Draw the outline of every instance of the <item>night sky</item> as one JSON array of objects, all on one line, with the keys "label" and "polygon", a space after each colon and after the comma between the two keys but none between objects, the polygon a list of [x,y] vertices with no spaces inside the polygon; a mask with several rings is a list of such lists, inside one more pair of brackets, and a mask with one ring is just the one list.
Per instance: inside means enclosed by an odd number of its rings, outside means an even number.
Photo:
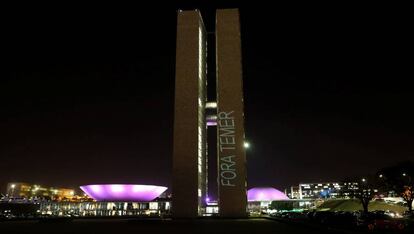
[{"label": "night sky", "polygon": [[214,8],[219,7],[239,7],[241,15],[246,137],[251,144],[248,154],[248,186],[273,186],[280,189],[303,182],[331,181],[374,172],[379,168],[414,158],[414,123],[412,80],[412,41],[410,20],[405,14],[386,7],[380,9],[373,6],[262,5],[220,4],[191,4],[178,2],[163,6],[129,6],[85,9],[81,7],[58,7],[53,10],[9,9],[2,30],[2,57],[0,89],[0,188],[3,193],[8,181],[21,181],[69,188],[92,183],[140,183],[171,186],[176,20],[176,9],[201,8],[208,31],[214,31]]}]

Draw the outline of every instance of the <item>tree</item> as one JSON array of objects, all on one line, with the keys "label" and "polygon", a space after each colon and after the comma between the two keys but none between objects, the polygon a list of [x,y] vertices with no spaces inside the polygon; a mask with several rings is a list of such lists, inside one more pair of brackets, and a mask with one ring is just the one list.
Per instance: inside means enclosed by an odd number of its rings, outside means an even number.
[{"label": "tree", "polygon": [[359,184],[359,188],[357,193],[356,196],[360,201],[363,207],[363,209],[364,213],[368,213],[368,210],[369,202],[372,201],[375,195],[375,191],[376,191],[375,187],[375,183],[374,180],[371,179],[369,180],[365,178],[362,178],[360,183]]},{"label": "tree", "polygon": [[406,203],[409,212],[412,212],[413,198],[414,200],[413,193],[413,188],[414,186],[412,177],[414,172],[414,163],[410,161],[406,161],[398,164],[394,166],[382,169],[377,173],[377,177],[381,179],[383,183],[384,188],[388,191],[394,191],[398,195],[402,197]]},{"label": "tree", "polygon": [[354,190],[349,190],[344,192],[349,193],[350,198],[351,197],[356,198],[360,200],[363,210],[364,213],[368,213],[368,208],[369,204],[377,194],[378,192],[377,185],[378,181],[372,176],[365,176],[367,177],[357,178],[353,178],[345,180],[345,183],[354,183],[358,181],[358,188]]},{"label": "tree", "polygon": [[411,214],[412,210],[413,200],[414,196],[413,191],[413,186],[406,186],[405,185],[404,190],[401,195],[403,199],[407,202],[408,209]]}]

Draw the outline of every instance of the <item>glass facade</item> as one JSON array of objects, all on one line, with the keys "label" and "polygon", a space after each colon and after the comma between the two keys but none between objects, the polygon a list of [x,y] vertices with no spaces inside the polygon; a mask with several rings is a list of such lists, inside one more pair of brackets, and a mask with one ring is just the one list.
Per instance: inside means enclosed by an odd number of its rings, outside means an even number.
[{"label": "glass facade", "polygon": [[207,131],[206,130],[206,119],[205,115],[206,99],[206,61],[206,46],[205,31],[204,26],[201,19],[199,23],[198,38],[198,111],[198,156],[197,154],[198,162],[198,212],[201,216],[205,211],[206,203],[205,205],[205,200],[207,192],[207,173],[206,138]]},{"label": "glass facade", "polygon": [[39,214],[46,216],[71,216],[75,217],[100,216],[155,216],[157,217],[165,215],[169,215],[170,211],[170,201],[164,201],[162,202],[40,202]]},{"label": "glass facade", "polygon": [[357,182],[350,182],[346,183],[336,182],[332,182],[330,183],[326,182],[324,183],[309,183],[299,184],[299,199],[306,199],[329,198],[344,198],[352,196],[359,188]]}]

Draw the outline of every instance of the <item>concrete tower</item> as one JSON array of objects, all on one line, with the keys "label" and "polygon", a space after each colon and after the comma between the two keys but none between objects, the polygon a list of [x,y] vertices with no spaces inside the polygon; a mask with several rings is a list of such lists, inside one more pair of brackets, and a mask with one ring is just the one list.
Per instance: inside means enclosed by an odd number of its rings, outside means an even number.
[{"label": "concrete tower", "polygon": [[206,189],[206,127],[205,114],[206,92],[206,49],[205,28],[199,11],[178,11],[177,28],[176,63],[175,98],[174,133],[173,156],[173,215],[176,217],[195,217],[201,215],[203,211]]},{"label": "concrete tower", "polygon": [[[178,11],[177,31],[175,98],[174,133],[173,160],[173,182],[172,187],[173,199],[172,208],[173,216],[177,218],[190,218],[201,216],[205,211],[205,201],[207,190],[207,173],[206,138],[207,128],[205,111],[206,107],[206,70],[207,66],[206,53],[206,33],[203,21],[199,11]],[[217,129],[217,168],[218,173],[217,177],[219,197],[219,212],[221,217],[246,217],[247,200],[246,187],[246,161],[244,145],[244,124],[242,82],[241,49],[239,18],[238,9],[225,9],[216,11],[216,55]]]},{"label": "concrete tower", "polygon": [[244,144],[244,117],[242,75],[241,48],[239,14],[237,9],[224,9],[216,11],[216,68],[217,100],[217,126],[218,158],[219,210],[220,216],[227,217],[241,217],[246,216],[247,199],[246,160]]}]

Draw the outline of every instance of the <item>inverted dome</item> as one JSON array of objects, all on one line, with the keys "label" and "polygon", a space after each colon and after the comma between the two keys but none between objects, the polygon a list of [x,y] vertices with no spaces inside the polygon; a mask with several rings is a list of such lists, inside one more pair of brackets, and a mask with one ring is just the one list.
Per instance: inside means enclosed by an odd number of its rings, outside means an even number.
[{"label": "inverted dome", "polygon": [[151,201],[160,196],[163,192],[167,190],[167,187],[151,185],[125,184],[98,184],[94,185],[85,185],[80,187],[87,195],[98,201],[127,201],[144,202]]},{"label": "inverted dome", "polygon": [[248,190],[248,201],[264,201],[283,200],[288,200],[289,198],[282,192],[274,188],[270,187],[256,187]]}]

